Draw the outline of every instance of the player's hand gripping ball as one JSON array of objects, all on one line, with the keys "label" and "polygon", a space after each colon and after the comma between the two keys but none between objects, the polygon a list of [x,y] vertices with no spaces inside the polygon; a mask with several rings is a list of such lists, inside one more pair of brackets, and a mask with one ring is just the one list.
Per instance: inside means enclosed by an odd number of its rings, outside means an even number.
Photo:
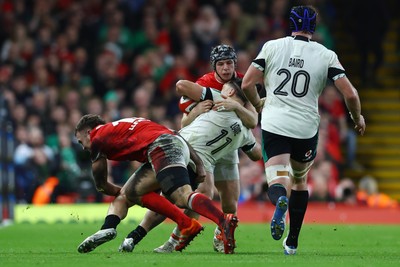
[{"label": "player's hand gripping ball", "polygon": [[179,108],[181,112],[188,114],[197,104],[197,102],[193,100],[192,99],[185,96],[182,96],[180,99],[179,104]]}]

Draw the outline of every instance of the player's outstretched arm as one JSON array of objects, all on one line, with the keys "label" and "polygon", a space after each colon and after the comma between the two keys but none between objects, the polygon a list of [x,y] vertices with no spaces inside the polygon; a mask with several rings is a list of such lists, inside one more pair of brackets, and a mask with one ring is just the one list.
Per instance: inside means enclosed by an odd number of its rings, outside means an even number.
[{"label": "player's outstretched arm", "polygon": [[114,184],[108,181],[108,175],[107,162],[106,158],[102,157],[101,157],[92,163],[92,171],[96,188],[99,192],[103,192],[102,193],[107,195],[116,196],[120,193],[121,187]]}]

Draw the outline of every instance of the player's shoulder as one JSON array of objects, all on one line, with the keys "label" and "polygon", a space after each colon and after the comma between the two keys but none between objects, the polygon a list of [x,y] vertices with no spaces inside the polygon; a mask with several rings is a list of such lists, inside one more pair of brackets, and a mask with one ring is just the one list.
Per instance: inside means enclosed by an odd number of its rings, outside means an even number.
[{"label": "player's shoulder", "polygon": [[317,49],[321,51],[321,53],[325,54],[326,55],[332,55],[336,53],[334,51],[329,49],[322,44],[316,41],[312,40],[310,40],[310,44],[314,46],[314,49]]},{"label": "player's shoulder", "polygon": [[283,47],[287,47],[290,42],[291,42],[293,38],[286,36],[288,37],[284,37],[275,39],[267,40],[269,41],[265,42],[262,48],[262,52],[268,54],[278,52],[276,53],[280,53],[281,52]]},{"label": "player's shoulder", "polygon": [[216,80],[214,74],[214,72],[211,72],[207,73],[203,75],[199,78],[197,78],[199,79],[195,82],[201,85],[201,83],[206,82],[212,81]]},{"label": "player's shoulder", "polygon": [[214,72],[211,72],[204,75],[196,81],[196,83],[204,87],[208,87],[213,88],[218,90],[222,90],[223,83],[220,83],[215,77]]},{"label": "player's shoulder", "polygon": [[287,37],[276,38],[278,39],[272,39],[266,42],[265,44],[268,46],[279,46],[283,44],[281,43],[286,43],[291,41],[294,39],[290,36],[285,36]]},{"label": "player's shoulder", "polygon": [[236,77],[241,78],[245,77],[244,76],[244,74],[240,72],[236,71]]}]

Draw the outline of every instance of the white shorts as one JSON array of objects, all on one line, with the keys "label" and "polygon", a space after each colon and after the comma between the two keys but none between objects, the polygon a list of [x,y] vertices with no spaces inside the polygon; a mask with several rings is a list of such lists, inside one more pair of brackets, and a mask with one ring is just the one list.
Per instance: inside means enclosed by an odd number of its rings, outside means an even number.
[{"label": "white shorts", "polygon": [[239,168],[238,163],[237,163],[218,162],[215,166],[214,171],[214,180],[215,182],[220,181],[234,181],[239,180]]}]

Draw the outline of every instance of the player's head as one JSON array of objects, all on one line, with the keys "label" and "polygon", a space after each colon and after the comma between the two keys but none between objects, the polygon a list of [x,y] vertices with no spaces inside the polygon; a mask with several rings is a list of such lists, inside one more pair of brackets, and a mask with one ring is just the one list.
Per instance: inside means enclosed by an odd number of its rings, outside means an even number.
[{"label": "player's head", "polygon": [[90,131],[96,127],[96,126],[101,125],[106,123],[104,119],[102,119],[99,115],[91,114],[87,114],[82,117],[78,122],[75,129],[75,135],[78,141],[82,146],[85,150],[90,150],[91,143],[90,140]]},{"label": "player's head", "polygon": [[105,124],[106,123],[104,119],[102,119],[99,115],[93,114],[87,114],[83,116],[82,117],[78,122],[75,129],[75,133],[81,131],[85,129],[92,129],[99,125]]},{"label": "player's head", "polygon": [[221,44],[223,45],[219,45],[213,48],[210,55],[210,61],[212,66],[215,71],[216,69],[216,65],[218,61],[225,60],[229,59],[233,61],[236,67],[237,61],[237,55],[233,47],[230,46],[225,44]]},{"label": "player's head", "polygon": [[248,100],[243,91],[241,87],[242,81],[242,79],[240,78],[234,78],[230,81],[228,82],[223,86],[228,86],[233,89],[235,90],[235,94],[237,98],[238,98],[245,104]]},{"label": "player's head", "polygon": [[317,14],[314,8],[310,6],[296,6],[291,9],[289,20],[290,28],[292,32],[308,32],[312,34],[314,33],[316,26],[316,20]]}]

